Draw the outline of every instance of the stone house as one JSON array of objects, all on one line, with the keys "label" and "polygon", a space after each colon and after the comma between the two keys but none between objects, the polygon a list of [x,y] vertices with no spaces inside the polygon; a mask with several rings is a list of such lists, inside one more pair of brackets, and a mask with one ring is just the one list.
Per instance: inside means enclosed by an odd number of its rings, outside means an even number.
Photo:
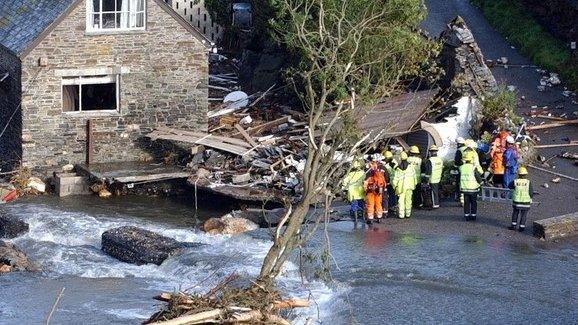
[{"label": "stone house", "polygon": [[[85,162],[89,146],[93,162],[132,161],[151,158],[157,153],[143,135],[157,126],[167,126],[199,130],[207,130],[208,76],[208,54],[210,41],[162,0],[14,0],[0,4],[0,105],[0,132],[5,129],[0,139],[0,161],[5,165],[15,161],[30,167],[42,167]],[[92,129],[90,147],[87,140],[87,126],[89,120]]]}]

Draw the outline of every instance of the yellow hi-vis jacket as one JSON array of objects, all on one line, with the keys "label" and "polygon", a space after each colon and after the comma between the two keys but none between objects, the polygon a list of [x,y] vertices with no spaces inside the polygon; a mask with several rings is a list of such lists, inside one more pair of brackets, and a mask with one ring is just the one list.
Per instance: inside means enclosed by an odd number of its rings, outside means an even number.
[{"label": "yellow hi-vis jacket", "polygon": [[399,195],[403,193],[408,190],[414,190],[416,185],[415,174],[414,168],[410,165],[404,170],[398,167],[395,171],[395,177],[392,184],[395,191],[396,195]]},{"label": "yellow hi-vis jacket", "polygon": [[365,193],[363,185],[365,178],[365,172],[361,170],[355,171],[356,170],[349,172],[346,176],[343,181],[343,189],[347,189],[348,199],[350,202],[354,200],[361,200],[365,198]]},{"label": "yellow hi-vis jacket", "polygon": [[443,160],[439,157],[435,156],[429,158],[431,165],[431,174],[429,179],[429,183],[432,184],[436,184],[440,183],[442,175],[443,169]]},{"label": "yellow hi-vis jacket", "polygon": [[530,207],[532,202],[530,190],[530,180],[526,179],[519,178],[514,180],[514,187],[512,195],[512,200],[514,205],[520,207]]},{"label": "yellow hi-vis jacket", "polygon": [[420,157],[414,156],[410,156],[407,160],[409,167],[407,168],[413,168],[414,172],[415,185],[420,183],[421,173],[421,166],[422,160]]}]

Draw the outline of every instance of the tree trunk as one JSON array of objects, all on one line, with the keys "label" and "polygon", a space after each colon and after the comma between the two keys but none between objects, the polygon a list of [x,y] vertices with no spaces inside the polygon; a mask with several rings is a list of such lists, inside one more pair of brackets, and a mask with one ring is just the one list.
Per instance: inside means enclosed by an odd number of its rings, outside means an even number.
[{"label": "tree trunk", "polygon": [[[283,232],[278,231],[281,235],[277,238],[275,238],[273,246],[271,247],[264,260],[259,277],[260,282],[269,283],[279,274],[283,265],[292,251],[298,243],[299,233],[306,216],[309,209],[310,201],[309,195],[305,193],[304,198],[291,213],[288,219],[285,231]],[[278,227],[284,227],[281,223]]]}]

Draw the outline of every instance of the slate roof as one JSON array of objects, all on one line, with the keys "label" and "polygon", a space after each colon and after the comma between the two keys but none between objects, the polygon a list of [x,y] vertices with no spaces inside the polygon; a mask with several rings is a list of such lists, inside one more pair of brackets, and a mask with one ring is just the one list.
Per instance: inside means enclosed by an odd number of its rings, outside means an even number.
[{"label": "slate roof", "polygon": [[76,0],[0,0],[0,42],[5,46],[17,54],[21,54],[27,47],[33,41],[55,20]]}]

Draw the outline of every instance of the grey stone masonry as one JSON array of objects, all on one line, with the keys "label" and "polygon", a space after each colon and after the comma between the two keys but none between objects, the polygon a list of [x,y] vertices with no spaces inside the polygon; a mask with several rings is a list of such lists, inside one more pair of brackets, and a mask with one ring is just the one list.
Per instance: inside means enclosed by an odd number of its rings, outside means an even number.
[{"label": "grey stone masonry", "polygon": [[[85,162],[86,153],[86,123],[89,118],[93,123],[94,162],[109,162],[147,160],[162,153],[154,150],[149,142],[142,136],[157,126],[167,126],[197,130],[207,130],[208,74],[208,60],[205,45],[166,11],[155,0],[146,0],[146,30],[115,31],[107,33],[91,33],[86,31],[86,7],[84,1],[74,7],[41,42],[22,58],[22,84],[27,86],[23,89],[22,124],[22,164],[31,167],[43,167]],[[118,75],[120,107],[119,111],[63,112],[62,83],[63,76],[87,75],[104,75]]]},{"label": "grey stone masonry", "polygon": [[535,236],[542,238],[548,241],[558,239],[575,236],[578,235],[578,212],[560,216],[541,220],[534,221],[533,226],[533,231]]}]

